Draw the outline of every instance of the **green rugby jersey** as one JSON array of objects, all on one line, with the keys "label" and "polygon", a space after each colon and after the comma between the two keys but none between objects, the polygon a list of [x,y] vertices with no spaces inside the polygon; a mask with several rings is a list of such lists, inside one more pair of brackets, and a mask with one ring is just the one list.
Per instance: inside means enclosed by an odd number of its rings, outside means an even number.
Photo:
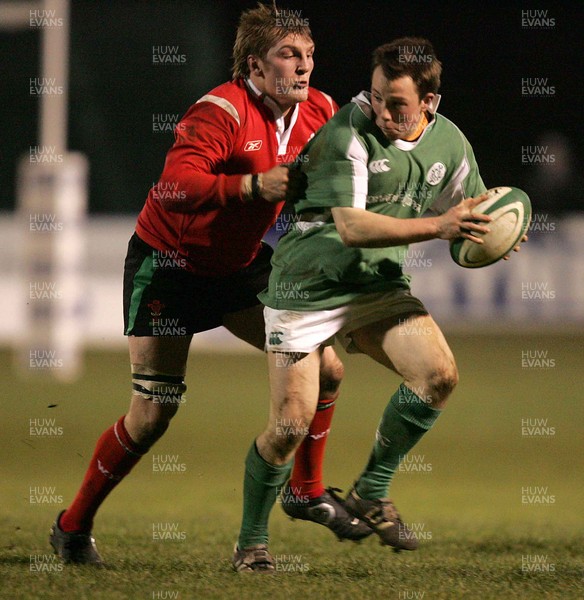
[{"label": "green rugby jersey", "polygon": [[280,240],[273,257],[269,288],[258,296],[266,306],[278,309],[301,310],[319,310],[336,308],[352,301],[365,294],[409,286],[410,277],[401,271],[408,247],[404,245],[384,248],[354,248],[345,246],[336,229],[330,209],[334,207],[354,207],[398,218],[411,218],[441,214],[465,198],[477,196],[486,190],[470,145],[460,130],[449,120],[437,113],[417,141],[388,140],[375,124],[368,93],[362,92],[325,124],[305,147],[293,167],[307,183],[305,189],[297,193],[294,204],[298,220]]}]

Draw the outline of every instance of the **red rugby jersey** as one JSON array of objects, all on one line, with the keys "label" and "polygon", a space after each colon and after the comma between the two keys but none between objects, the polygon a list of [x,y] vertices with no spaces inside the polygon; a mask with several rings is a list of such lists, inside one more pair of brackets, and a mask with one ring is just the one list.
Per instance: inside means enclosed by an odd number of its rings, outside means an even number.
[{"label": "red rugby jersey", "polygon": [[137,221],[136,232],[141,239],[158,250],[178,253],[179,257],[186,259],[187,270],[202,276],[223,276],[235,272],[248,265],[257,254],[262,237],[273,224],[283,205],[270,203],[262,199],[244,202],[240,191],[242,175],[268,171],[278,163],[292,162],[309,139],[339,108],[329,96],[310,87],[308,99],[294,106],[289,129],[277,136],[283,125],[280,111],[270,98],[258,96],[242,78],[218,86],[193,105],[175,128],[175,142],[167,155],[164,169],[159,181],[151,190]]}]

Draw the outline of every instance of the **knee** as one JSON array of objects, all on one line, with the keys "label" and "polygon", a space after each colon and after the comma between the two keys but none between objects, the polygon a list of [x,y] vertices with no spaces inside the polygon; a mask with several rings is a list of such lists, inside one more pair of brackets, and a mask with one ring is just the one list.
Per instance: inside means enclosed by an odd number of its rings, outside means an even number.
[{"label": "knee", "polygon": [[267,437],[269,444],[273,461],[278,463],[283,464],[289,461],[308,433],[311,420],[308,416],[296,416],[286,418],[276,419],[275,426],[270,427]]},{"label": "knee", "polygon": [[296,450],[304,438],[305,437],[300,435],[287,433],[288,434],[277,434],[273,439],[272,448],[273,454],[277,462],[283,464],[289,462]]},{"label": "knee", "polygon": [[319,396],[321,398],[328,398],[334,396],[338,391],[344,375],[344,366],[343,364],[336,354],[332,353],[333,355],[322,361],[319,380],[320,391]]},{"label": "knee", "polygon": [[444,363],[432,371],[429,376],[427,384],[429,394],[433,401],[432,403],[439,402],[444,403],[453,391],[458,383],[459,379],[458,371],[456,365],[452,360]]},{"label": "knee", "polygon": [[133,440],[149,447],[163,435],[177,411],[180,403],[184,402],[184,393],[187,389],[182,376],[168,375],[152,372],[148,373],[132,372],[132,379],[134,394],[129,416],[134,433],[139,439]]},{"label": "knee", "polygon": [[178,410],[178,405],[159,405],[147,400],[142,400],[141,404],[142,408],[141,410],[130,411],[129,417],[132,423],[132,437],[137,444],[145,448],[150,448],[167,430],[171,420]]},{"label": "knee", "polygon": [[178,405],[169,405],[159,406],[153,405],[154,410],[150,411],[145,422],[145,426],[147,430],[151,435],[159,437],[166,431],[172,419],[176,414],[178,410]]}]

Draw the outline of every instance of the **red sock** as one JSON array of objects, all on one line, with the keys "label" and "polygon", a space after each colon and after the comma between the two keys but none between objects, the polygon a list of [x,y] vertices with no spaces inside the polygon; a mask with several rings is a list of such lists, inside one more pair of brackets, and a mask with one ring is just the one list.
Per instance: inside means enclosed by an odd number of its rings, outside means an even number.
[{"label": "red sock", "polygon": [[137,446],[130,437],[124,425],[124,417],[121,417],[116,423],[102,434],[97,443],[94,453],[82,484],[73,502],[60,518],[59,525],[63,531],[91,531],[93,524],[93,519],[100,505],[107,496],[140,459],[145,451]]},{"label": "red sock", "polygon": [[331,398],[323,398],[319,399],[316,413],[309,429],[309,433],[296,452],[294,465],[289,485],[294,489],[294,493],[299,496],[306,496],[311,499],[316,498],[324,493],[324,488],[322,480],[324,453],[336,402],[338,392]]}]

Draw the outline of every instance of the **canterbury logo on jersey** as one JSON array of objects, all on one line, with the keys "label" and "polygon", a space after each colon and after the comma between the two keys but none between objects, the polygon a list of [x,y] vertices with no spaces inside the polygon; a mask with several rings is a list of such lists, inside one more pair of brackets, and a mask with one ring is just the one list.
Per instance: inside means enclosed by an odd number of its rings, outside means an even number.
[{"label": "canterbury logo on jersey", "polygon": [[387,163],[389,162],[388,159],[383,159],[379,160],[373,161],[369,164],[369,169],[371,173],[379,173],[386,172],[390,171],[390,167]]},{"label": "canterbury logo on jersey", "polygon": [[244,151],[256,151],[260,149],[262,145],[262,140],[256,140],[252,141],[247,141],[244,148]]},{"label": "canterbury logo on jersey", "polygon": [[280,338],[285,334],[281,331],[274,331],[269,333],[268,340],[269,345],[279,345],[283,343],[282,339]]}]

